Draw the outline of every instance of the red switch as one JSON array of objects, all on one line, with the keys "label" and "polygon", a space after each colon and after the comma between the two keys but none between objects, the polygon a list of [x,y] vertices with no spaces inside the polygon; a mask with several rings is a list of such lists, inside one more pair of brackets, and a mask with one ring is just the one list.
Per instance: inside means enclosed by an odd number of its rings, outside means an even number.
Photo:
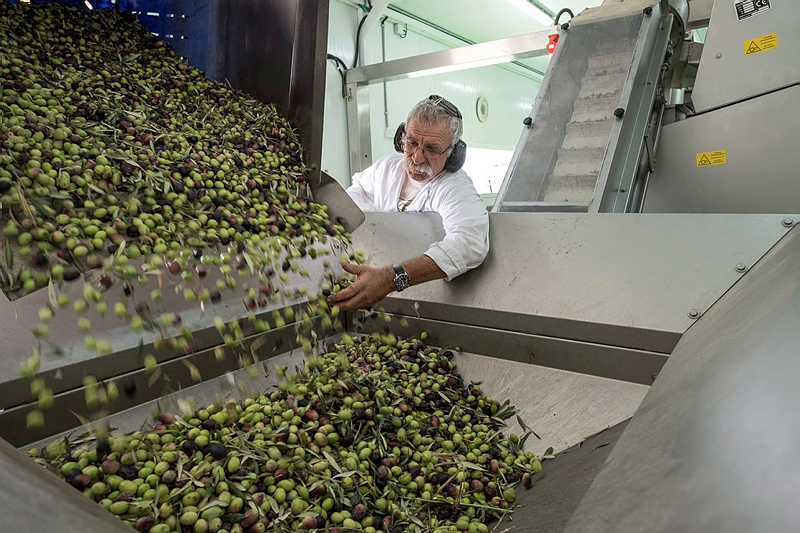
[{"label": "red switch", "polygon": [[549,42],[546,47],[546,49],[549,54],[553,54],[556,48],[556,45],[559,39],[559,34],[557,33],[549,36]]}]

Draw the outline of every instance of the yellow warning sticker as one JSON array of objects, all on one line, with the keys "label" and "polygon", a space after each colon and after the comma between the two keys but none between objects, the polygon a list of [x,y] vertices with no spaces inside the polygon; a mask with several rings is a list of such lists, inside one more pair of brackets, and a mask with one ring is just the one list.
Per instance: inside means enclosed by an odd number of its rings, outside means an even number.
[{"label": "yellow warning sticker", "polygon": [[717,150],[719,151],[701,152],[696,154],[696,161],[697,167],[713,166],[718,165],[723,165],[727,163],[727,154],[725,150]]},{"label": "yellow warning sticker", "polygon": [[744,49],[745,55],[752,55],[761,52],[777,48],[778,46],[777,33],[771,33],[757,38],[745,40],[744,43]]}]

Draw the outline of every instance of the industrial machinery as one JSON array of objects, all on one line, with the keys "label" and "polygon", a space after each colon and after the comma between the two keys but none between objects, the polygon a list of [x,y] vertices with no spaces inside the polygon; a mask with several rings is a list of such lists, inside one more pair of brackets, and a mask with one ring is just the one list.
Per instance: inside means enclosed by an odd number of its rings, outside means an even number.
[{"label": "industrial machinery", "polygon": [[[432,344],[463,346],[458,362],[465,378],[480,381],[490,395],[511,400],[540,439],[527,442],[536,453],[552,445],[561,455],[547,467],[514,516],[515,528],[525,531],[783,531],[795,529],[799,514],[790,502],[797,478],[791,467],[799,395],[793,379],[800,339],[800,260],[798,153],[791,108],[800,88],[798,6],[776,1],[615,0],[580,14],[564,26],[540,93],[523,125],[519,143],[491,216],[491,251],[483,266],[452,281],[428,283],[388,297],[383,304],[391,314],[407,319],[413,331],[428,330]],[[212,355],[219,338],[205,316],[184,313],[201,346],[195,354],[159,353],[159,366],[170,381],[148,386],[148,375],[138,368],[135,339],[115,355],[94,359],[79,348],[41,370],[61,383],[55,405],[60,415],[43,430],[23,430],[31,406],[26,382],[16,377],[18,362],[27,355],[28,323],[39,305],[35,294],[2,306],[2,338],[6,347],[0,369],[0,437],[19,448],[78,427],[70,412],[84,413],[81,379],[87,372],[104,379],[127,377],[140,393],[117,403],[108,423],[122,431],[138,428],[157,400],[168,408],[189,395],[202,401],[230,388],[231,378],[267,387],[274,377],[249,378]],[[307,2],[241,2],[227,14],[247,29],[258,9],[284,9],[272,22],[287,24],[280,42],[258,41],[267,49],[251,50],[252,41],[231,36],[218,2],[206,2],[209,42],[227,43],[227,61],[235,65],[243,50],[280,62],[280,49],[295,57],[273,82],[289,89],[287,99],[253,90],[259,69],[238,70],[240,86],[292,109],[318,110],[320,92],[297,98],[292,68],[318,79],[327,20],[323,1],[308,23]],[[354,172],[372,162],[365,91],[370,83],[546,54],[550,31],[353,69],[347,75],[351,165]],[[60,531],[111,531],[123,527],[72,491],[58,491],[58,481],[4,444],[0,506],[16,530],[44,527]],[[353,235],[353,246],[376,264],[392,264],[421,253],[443,234],[438,216],[430,214],[370,213]],[[250,337],[268,367],[301,361],[291,325]],[[50,498],[51,515],[17,518],[31,499]],[[384,328],[358,313],[347,316],[347,330],[354,333]],[[224,319],[233,320],[246,312],[239,302],[226,302]],[[193,386],[184,360],[193,363],[207,381]],[[692,42],[689,29],[709,25],[706,43]],[[341,190],[329,182],[325,186],[340,199]],[[160,400],[164,390],[178,391]]]}]

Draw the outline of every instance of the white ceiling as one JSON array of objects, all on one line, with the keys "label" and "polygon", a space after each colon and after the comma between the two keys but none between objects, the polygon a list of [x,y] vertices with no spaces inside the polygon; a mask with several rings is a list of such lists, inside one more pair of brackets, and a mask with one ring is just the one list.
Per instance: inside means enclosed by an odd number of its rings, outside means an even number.
[{"label": "white ceiling", "polygon": [[[392,2],[393,5],[455,33],[476,42],[482,42],[545,29],[545,26],[524,12],[507,0],[397,0]],[[586,8],[600,5],[603,0],[546,0],[542,2],[556,12],[568,6],[576,14]]]}]

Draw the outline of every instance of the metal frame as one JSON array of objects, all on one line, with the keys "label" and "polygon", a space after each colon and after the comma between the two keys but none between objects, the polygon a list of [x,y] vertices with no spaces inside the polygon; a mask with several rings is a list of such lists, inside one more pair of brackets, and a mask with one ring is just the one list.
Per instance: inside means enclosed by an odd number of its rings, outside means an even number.
[{"label": "metal frame", "polygon": [[359,172],[372,164],[372,152],[369,119],[368,85],[380,81],[390,81],[414,78],[492,65],[545,55],[551,29],[538,32],[406,58],[361,67],[349,70],[346,75],[348,132],[351,172]]},{"label": "metal frame", "polygon": [[676,19],[672,14],[657,17],[655,9],[649,24],[643,24],[642,31],[633,60],[637,70],[631,72],[625,86],[620,105],[626,111],[623,119],[616,122],[612,130],[612,136],[604,163],[598,178],[592,202],[589,209],[589,213],[610,212],[628,212],[638,168],[646,148],[646,133],[652,117],[654,103],[660,83],[659,76],[670,41],[670,34]]},{"label": "metal frame", "polygon": [[[513,173],[518,163],[525,145],[531,132],[532,125],[536,123],[536,119],[544,97],[544,93],[541,89],[536,97],[529,116],[531,120],[531,126],[526,126],[523,130],[514,152],[492,208],[492,212],[499,212],[510,181],[510,177]],[[562,45],[556,47],[542,82],[541,87],[547,87],[552,79],[554,69],[552,65],[557,65],[563,48],[563,44],[568,37],[567,31],[559,29],[559,41]]]}]

